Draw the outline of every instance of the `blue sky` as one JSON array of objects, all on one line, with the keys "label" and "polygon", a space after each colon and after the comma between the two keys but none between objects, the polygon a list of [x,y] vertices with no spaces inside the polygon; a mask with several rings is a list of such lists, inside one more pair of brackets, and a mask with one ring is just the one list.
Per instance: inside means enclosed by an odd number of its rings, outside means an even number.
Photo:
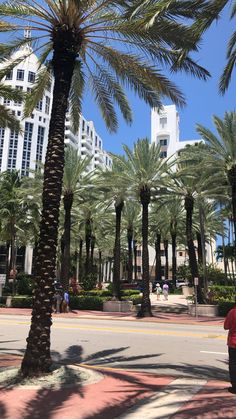
[{"label": "blue sky", "polygon": [[[202,41],[200,51],[192,56],[199,64],[208,69],[213,77],[205,82],[184,74],[178,75],[171,75],[171,80],[175,82],[182,90],[185,96],[187,104],[184,109],[178,109],[180,116],[180,138],[183,140],[200,138],[195,128],[197,122],[213,130],[212,115],[216,115],[220,117],[224,116],[225,111],[231,111],[235,109],[235,101],[236,71],[229,88],[227,92],[224,96],[220,96],[218,92],[218,81],[226,60],[225,61],[227,43],[235,28],[235,20],[229,21],[230,11],[229,6],[224,12],[221,19],[210,28],[205,34]],[[103,122],[97,107],[92,102],[90,97],[85,98],[84,102],[83,113],[86,119],[94,121],[97,132],[103,140],[103,145],[105,150],[115,153],[122,153],[122,142],[130,146],[139,138],[147,137],[150,138],[150,108],[135,95],[129,94],[130,102],[132,106],[133,114],[133,123],[130,127],[119,117],[119,128],[116,134],[110,134],[107,130]],[[164,104],[170,104],[167,100]]]}]

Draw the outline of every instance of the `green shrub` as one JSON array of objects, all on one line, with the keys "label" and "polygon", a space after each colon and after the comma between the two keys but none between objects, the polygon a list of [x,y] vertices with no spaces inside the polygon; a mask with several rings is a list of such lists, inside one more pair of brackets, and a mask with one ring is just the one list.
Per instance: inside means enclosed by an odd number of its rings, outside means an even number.
[{"label": "green shrub", "polygon": [[20,296],[22,297],[13,297],[12,300],[12,307],[17,308],[32,308],[32,297],[24,296],[26,297]]},{"label": "green shrub", "polygon": [[131,295],[122,297],[122,300],[127,300],[132,301],[134,305],[141,304],[142,298],[143,297],[138,294],[135,294]]},{"label": "green shrub", "polygon": [[226,317],[227,313],[236,305],[233,302],[229,301],[219,301],[218,305],[219,309],[219,316]]},{"label": "green shrub", "polygon": [[5,306],[6,305],[6,301],[7,297],[6,296],[2,296],[1,298],[0,296],[0,304],[1,306]]},{"label": "green shrub", "polygon": [[129,289],[124,289],[126,290],[122,290],[121,293],[122,297],[123,296],[139,295],[140,293],[140,291],[139,290]]},{"label": "green shrub", "polygon": [[102,311],[103,307],[103,302],[109,299],[107,298],[109,297],[90,296],[86,295],[88,296],[71,296],[69,305],[72,310],[76,309],[77,310],[91,310]]},{"label": "green shrub", "polygon": [[91,273],[86,276],[82,278],[81,282],[83,287],[85,291],[92,290],[95,286],[97,282],[97,274],[95,273]]},{"label": "green shrub", "polygon": [[34,280],[32,276],[24,273],[19,273],[17,276],[17,293],[20,295],[32,295],[34,287]]},{"label": "green shrub", "polygon": [[95,290],[85,291],[84,290],[83,295],[97,296],[104,297],[112,296],[111,292],[108,290],[101,290],[93,289]]},{"label": "green shrub", "polygon": [[236,294],[236,288],[233,286],[228,286],[214,285],[210,287],[210,289],[213,294],[213,300],[217,302],[223,300],[230,301],[234,302],[234,301]]}]

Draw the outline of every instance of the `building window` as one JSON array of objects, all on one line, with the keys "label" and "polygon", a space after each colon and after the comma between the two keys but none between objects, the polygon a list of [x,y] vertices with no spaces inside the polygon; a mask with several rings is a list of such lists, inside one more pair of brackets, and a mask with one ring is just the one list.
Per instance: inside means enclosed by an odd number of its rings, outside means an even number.
[{"label": "building window", "polygon": [[[21,106],[22,102],[21,100],[19,101],[14,101],[14,105],[17,106]],[[17,86],[16,84],[15,88],[18,90],[23,91],[23,86]]]},{"label": "building window", "polygon": [[141,273],[141,266],[137,266],[137,272],[140,273]]},{"label": "building window", "polygon": [[87,135],[89,135],[89,130],[90,132],[89,127],[89,126],[87,126]]},{"label": "building window", "polygon": [[16,79],[22,81],[24,81],[24,70],[20,69],[17,70],[17,75]]},{"label": "building window", "polygon": [[167,152],[166,151],[162,151],[161,153],[160,151],[160,158],[166,158],[167,156]]},{"label": "building window", "polygon": [[183,256],[183,252],[181,250],[179,253],[179,256]]},{"label": "building window", "polygon": [[23,155],[22,162],[21,173],[23,176],[27,176],[29,175],[30,157],[31,153],[31,149],[33,130],[33,123],[25,122],[24,138],[23,149]]},{"label": "building window", "polygon": [[99,142],[99,147],[101,150],[101,144],[102,144],[100,140]]},{"label": "building window", "polygon": [[45,113],[48,114],[49,114],[50,108],[50,99],[47,95],[46,97],[45,104]]},{"label": "building window", "polygon": [[97,148],[98,141],[97,136],[95,136],[95,145]]},{"label": "building window", "polygon": [[141,257],[141,250],[137,250],[136,255],[137,253],[137,257]]},{"label": "building window", "polygon": [[160,253],[161,256],[165,256],[165,251],[163,250],[161,250]]},{"label": "building window", "polygon": [[8,153],[8,159],[7,170],[14,170],[16,167],[17,149],[18,147],[18,133],[17,133],[14,131],[10,131],[10,137]]},{"label": "building window", "polygon": [[36,108],[38,111],[42,111],[43,102],[42,98],[41,100],[39,100],[36,106]]},{"label": "building window", "polygon": [[27,93],[31,93],[32,92],[32,88],[28,87],[27,88]]},{"label": "building window", "polygon": [[[37,143],[36,156],[36,162],[38,161],[42,161],[43,148],[44,138],[45,131],[45,127],[39,126],[38,127]],[[37,166],[37,162],[36,165],[36,171],[38,167]]]},{"label": "building window", "polygon": [[161,117],[160,120],[160,125],[162,129],[166,128],[167,124],[167,118],[165,117]]},{"label": "building window", "polygon": [[160,145],[163,146],[167,146],[167,139],[160,139]]},{"label": "building window", "polygon": [[17,111],[17,116],[21,116],[21,111]]},{"label": "building window", "polygon": [[85,129],[85,120],[82,120],[82,131],[86,130]]},{"label": "building window", "polygon": [[106,165],[108,165],[108,157],[106,155]]},{"label": "building window", "polygon": [[28,82],[33,83],[35,82],[35,76],[36,76],[34,72],[29,71],[28,74]]},{"label": "building window", "polygon": [[11,103],[12,102],[8,99],[4,99],[3,104],[9,106]]},{"label": "building window", "polygon": [[7,72],[5,79],[8,80],[12,80],[13,76],[13,70],[11,70],[8,74]]},{"label": "building window", "polygon": [[4,128],[0,128],[0,168],[2,164],[3,149],[4,145],[5,130]]}]

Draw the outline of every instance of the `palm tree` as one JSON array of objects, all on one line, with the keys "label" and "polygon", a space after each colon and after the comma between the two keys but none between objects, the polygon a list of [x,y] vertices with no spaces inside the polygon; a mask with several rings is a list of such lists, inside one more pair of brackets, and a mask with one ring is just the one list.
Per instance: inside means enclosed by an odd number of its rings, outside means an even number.
[{"label": "palm tree", "polygon": [[[29,25],[34,34],[31,38],[23,39],[18,38],[9,44],[1,45],[0,54],[2,59],[7,59],[16,49],[32,42],[33,48],[27,50],[29,55],[35,51],[41,52],[39,60],[42,65],[37,76],[36,84],[26,99],[25,116],[30,115],[48,85],[53,74],[54,78],[53,97],[47,151],[44,172],[44,184],[42,198],[43,204],[35,271],[36,287],[34,296],[31,326],[27,340],[27,346],[21,368],[23,375],[38,374],[49,371],[52,362],[50,352],[50,337],[53,285],[55,271],[60,201],[61,197],[64,160],[64,138],[65,118],[69,99],[71,103],[71,112],[75,122],[75,128],[78,127],[78,114],[81,110],[82,96],[87,91],[85,81],[90,86],[109,130],[115,130],[118,124],[113,102],[117,103],[126,121],[131,122],[131,111],[121,85],[129,86],[152,107],[158,107],[161,103],[160,97],[164,95],[179,105],[184,103],[183,96],[175,86],[155,68],[163,63],[173,70],[181,69],[205,80],[209,73],[193,62],[186,52],[195,48],[199,40],[191,29],[186,25],[176,22],[172,26],[168,13],[161,13],[152,27],[148,28],[143,13],[128,19],[129,3],[121,0],[109,1],[82,0],[78,2],[74,0],[57,1],[45,0],[38,3],[33,0],[16,0],[0,4],[0,13],[2,17],[1,30],[18,32]],[[6,75],[18,62],[13,59],[2,69],[2,76]],[[171,16],[179,17],[179,8],[175,11],[172,7]],[[7,22],[9,17],[12,23]]]},{"label": "palm tree", "polygon": [[147,138],[138,140],[134,145],[133,151],[124,145],[125,157],[113,156],[114,160],[119,162],[119,163],[123,169],[123,178],[129,185],[129,194],[133,195],[136,199],[138,198],[142,207],[142,266],[143,272],[142,276],[143,288],[143,295],[140,312],[137,314],[141,317],[152,316],[149,292],[149,281],[150,283],[149,266],[148,239],[149,217],[149,206],[153,189],[161,186],[163,176],[167,170],[167,163],[160,156],[160,146],[156,146],[154,143],[150,145]]},{"label": "palm tree", "polygon": [[15,170],[11,172],[5,172],[1,173],[0,180],[0,207],[1,227],[1,231],[2,237],[5,237],[6,242],[9,243],[10,251],[10,261],[8,269],[6,273],[8,279],[9,273],[12,269],[13,273],[16,269],[16,264],[17,248],[16,243],[18,231],[22,228],[23,219],[27,208],[23,206],[21,185],[22,183],[19,172]]},{"label": "palm tree", "polygon": [[83,158],[78,155],[78,151],[71,146],[66,148],[65,155],[65,163],[63,181],[63,190],[62,188],[64,211],[64,222],[63,243],[63,249],[61,267],[61,281],[64,287],[68,287],[69,283],[70,269],[70,256],[71,228],[71,212],[75,200],[77,205],[82,199],[81,194],[83,194],[84,189],[89,183],[91,179],[91,173],[87,173],[86,169],[91,159],[89,158]]},{"label": "palm tree", "polygon": [[216,116],[213,116],[213,121],[215,125],[218,135],[215,134],[208,129],[197,123],[197,130],[203,139],[207,142],[210,161],[214,166],[214,170],[218,171],[219,175],[223,180],[226,176],[231,189],[231,197],[234,231],[234,241],[236,247],[236,112],[226,112],[223,120]]}]

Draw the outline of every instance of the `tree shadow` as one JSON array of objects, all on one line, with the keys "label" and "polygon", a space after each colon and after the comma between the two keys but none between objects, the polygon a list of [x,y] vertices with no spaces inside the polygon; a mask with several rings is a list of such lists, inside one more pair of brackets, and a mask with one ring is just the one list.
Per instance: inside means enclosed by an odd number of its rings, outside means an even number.
[{"label": "tree shadow", "polygon": [[[56,351],[52,351],[52,357],[54,361],[58,366],[63,365],[66,369],[71,365],[87,364],[88,368],[93,367],[105,377],[109,377],[124,384],[115,389],[109,388],[106,390],[107,400],[106,406],[95,412],[83,417],[85,419],[99,419],[114,418],[118,416],[131,406],[136,405],[134,409],[139,409],[139,402],[140,398],[144,398],[144,403],[152,400],[151,393],[156,393],[160,391],[169,392],[168,385],[167,387],[159,381],[146,380],[143,378],[151,375],[146,371],[152,371],[151,376],[156,378],[168,375],[171,377],[178,376],[178,377],[205,378],[213,380],[227,380],[227,372],[222,368],[185,363],[177,364],[158,363],[157,358],[163,354],[159,353],[135,356],[127,356],[121,353],[130,347],[121,347],[95,352],[87,357],[83,355],[83,347],[79,345],[71,345],[66,350],[64,356]],[[38,419],[42,417],[49,419],[56,413],[61,412],[61,418],[66,407],[66,403],[72,396],[76,395],[83,399],[85,390],[84,382],[77,377],[73,377],[73,370],[68,372],[65,380],[56,385],[49,388],[40,388],[32,392],[32,398],[24,403],[24,408],[21,413],[21,417],[25,419]],[[7,419],[7,406],[4,401],[0,401],[0,418]],[[119,362],[119,370],[106,369],[102,367],[115,362]],[[197,408],[189,406],[189,416],[183,416],[183,419],[196,416]],[[212,398],[215,398],[215,402],[219,403],[219,394],[220,390],[216,389],[216,395],[213,396],[214,391],[212,389]],[[146,364],[141,360],[154,358],[155,362]],[[229,410],[232,406],[232,400],[226,399]],[[14,389],[5,387],[4,392],[8,392],[12,391],[14,396]],[[19,352],[23,355],[24,350],[20,348]],[[120,394],[124,395],[121,404]],[[132,361],[141,361],[134,364]],[[143,368],[146,372],[140,373]],[[124,371],[129,369],[133,371]],[[220,361],[225,364],[227,362]]]}]

